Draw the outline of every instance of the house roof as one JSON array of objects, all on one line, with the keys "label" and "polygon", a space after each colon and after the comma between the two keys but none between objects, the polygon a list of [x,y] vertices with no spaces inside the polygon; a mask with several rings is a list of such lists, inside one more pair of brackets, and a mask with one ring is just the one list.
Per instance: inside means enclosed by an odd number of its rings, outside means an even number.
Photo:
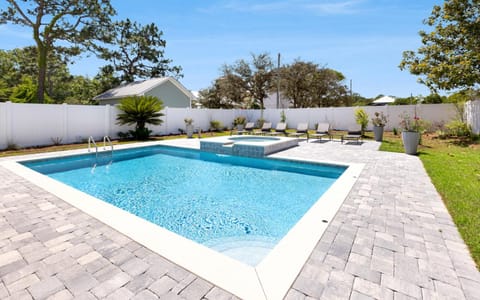
[{"label": "house roof", "polygon": [[388,104],[393,103],[395,102],[395,98],[388,96],[384,96],[372,102],[374,104]]},{"label": "house roof", "polygon": [[194,97],[191,92],[187,89],[179,82],[175,79],[171,77],[163,77],[159,78],[154,78],[146,80],[123,84],[115,88],[110,89],[103,93],[92,98],[99,101],[123,98],[131,96],[141,96],[154,88],[159,86],[167,82],[171,82],[186,95],[191,99],[195,98]]}]

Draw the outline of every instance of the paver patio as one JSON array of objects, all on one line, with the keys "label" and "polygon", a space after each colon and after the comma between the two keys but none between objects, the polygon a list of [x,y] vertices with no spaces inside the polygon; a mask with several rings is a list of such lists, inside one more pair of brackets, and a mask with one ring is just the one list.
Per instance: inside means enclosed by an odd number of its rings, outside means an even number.
[{"label": "paver patio", "polygon": [[[338,142],[304,143],[300,146],[273,155],[346,162],[364,163],[365,167],[346,200],[322,237],[287,294],[285,299],[480,299],[480,276],[448,212],[426,173],[418,157],[402,154],[376,151],[378,143],[366,142],[360,146],[352,144],[342,145]],[[0,299],[236,299],[236,297],[187,271],[47,192],[0,166]],[[169,141],[165,143],[198,148],[198,139]]]}]

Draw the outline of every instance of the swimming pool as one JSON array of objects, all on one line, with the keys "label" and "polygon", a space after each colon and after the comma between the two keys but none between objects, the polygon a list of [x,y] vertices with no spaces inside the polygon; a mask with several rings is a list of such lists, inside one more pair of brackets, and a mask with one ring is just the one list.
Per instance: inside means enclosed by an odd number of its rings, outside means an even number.
[{"label": "swimming pool", "polygon": [[226,254],[255,267],[261,260],[296,223],[346,169],[342,166],[303,163],[283,160],[263,159],[221,155],[193,150],[156,146],[146,148],[117,151],[113,157],[113,163],[99,160],[92,155],[88,155],[24,162],[23,165],[100,199],[187,238]]},{"label": "swimming pool", "polygon": [[[363,164],[334,163],[348,168],[343,173],[322,196],[288,232],[264,258],[254,267],[245,264],[171,232],[107,203],[23,166],[17,162],[35,159],[84,154],[87,150],[74,150],[74,151],[17,157],[14,161],[0,162],[4,167],[21,176],[68,203],[78,208],[189,271],[243,299],[283,299],[286,293],[325,230],[351,189],[362,169]],[[140,149],[147,144],[118,146],[117,149]],[[276,154],[276,158],[294,160],[295,158]],[[155,142],[147,145],[160,144],[174,144],[169,142]],[[321,163],[321,160],[312,160],[313,163]]]}]

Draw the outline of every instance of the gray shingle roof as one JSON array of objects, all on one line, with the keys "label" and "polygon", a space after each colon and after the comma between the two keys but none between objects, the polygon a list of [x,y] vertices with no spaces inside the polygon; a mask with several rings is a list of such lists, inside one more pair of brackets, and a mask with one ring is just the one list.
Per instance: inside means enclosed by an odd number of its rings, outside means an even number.
[{"label": "gray shingle roof", "polygon": [[154,78],[146,80],[131,83],[123,84],[115,88],[110,89],[103,93],[94,97],[93,100],[100,100],[115,99],[122,98],[130,96],[141,96],[152,89],[158,86],[163,84],[168,81],[170,81],[191,98],[193,97],[189,91],[175,79],[170,77],[163,77],[161,78]]}]

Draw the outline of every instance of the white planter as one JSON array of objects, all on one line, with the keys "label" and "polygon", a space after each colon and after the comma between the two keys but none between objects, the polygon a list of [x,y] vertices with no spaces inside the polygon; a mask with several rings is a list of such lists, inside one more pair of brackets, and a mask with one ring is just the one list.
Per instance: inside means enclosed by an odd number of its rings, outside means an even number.
[{"label": "white planter", "polygon": [[188,138],[192,138],[194,130],[194,128],[192,124],[187,124],[186,127],[186,133]]},{"label": "white planter", "polygon": [[384,128],[383,126],[374,126],[373,129],[375,141],[380,142],[383,140],[383,136]]},{"label": "white planter", "polygon": [[402,140],[404,145],[405,153],[408,154],[413,155],[417,153],[418,143],[419,145],[420,134],[417,132],[413,132],[403,131],[402,134]]}]

